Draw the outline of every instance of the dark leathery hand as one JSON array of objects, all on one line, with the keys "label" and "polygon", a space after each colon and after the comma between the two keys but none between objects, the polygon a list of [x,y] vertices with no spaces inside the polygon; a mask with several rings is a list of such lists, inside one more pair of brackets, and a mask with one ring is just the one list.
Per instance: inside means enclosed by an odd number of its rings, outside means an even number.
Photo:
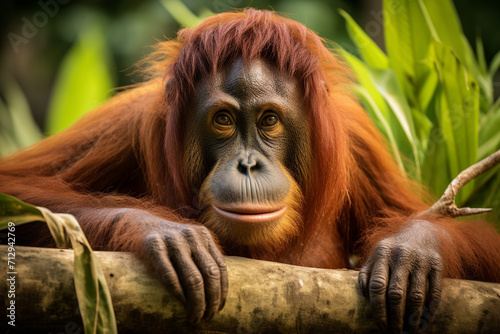
[{"label": "dark leathery hand", "polygon": [[442,272],[442,260],[437,250],[437,238],[435,232],[435,227],[424,221],[414,224],[396,236],[384,239],[378,243],[371,256],[361,270],[359,276],[359,282],[361,290],[369,299],[373,315],[381,329],[395,333],[401,333],[403,329],[415,332],[422,330],[434,316],[441,296]]},{"label": "dark leathery hand", "polygon": [[219,310],[223,307],[227,296],[228,288],[227,268],[223,256],[216,245],[210,232],[204,227],[199,225],[183,224],[167,222],[160,231],[155,231],[148,234],[145,241],[146,247],[146,253],[149,257],[149,261],[160,276],[163,283],[169,292],[182,302],[186,308],[188,322],[198,323],[202,318],[208,320]]}]

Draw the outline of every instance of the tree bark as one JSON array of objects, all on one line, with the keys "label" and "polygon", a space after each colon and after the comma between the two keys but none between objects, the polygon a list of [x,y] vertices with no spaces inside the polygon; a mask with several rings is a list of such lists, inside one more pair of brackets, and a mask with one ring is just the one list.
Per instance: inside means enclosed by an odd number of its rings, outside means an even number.
[{"label": "tree bark", "polygon": [[[361,294],[357,285],[358,271],[315,269],[227,256],[230,287],[226,307],[209,321],[203,321],[196,326],[186,323],[182,304],[167,293],[160,283],[131,253],[95,252],[107,279],[115,310],[119,333],[354,333],[371,333],[379,331],[372,319],[368,302]],[[73,252],[68,250],[16,247],[15,302],[16,327],[9,326],[5,317],[0,321],[1,332],[23,333],[83,333],[73,283]],[[423,319],[423,333],[493,333],[500,329],[500,284],[471,281],[446,279],[443,296],[436,318],[431,321]],[[7,296],[10,286],[6,269],[7,259],[7,248],[0,245],[0,256],[3,269],[0,281],[0,295],[4,301],[4,310],[9,306],[10,300]]]}]

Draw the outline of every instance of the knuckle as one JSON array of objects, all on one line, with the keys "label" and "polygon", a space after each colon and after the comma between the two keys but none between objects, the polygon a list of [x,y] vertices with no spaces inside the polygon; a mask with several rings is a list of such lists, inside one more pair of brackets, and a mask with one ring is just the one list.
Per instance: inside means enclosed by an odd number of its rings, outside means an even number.
[{"label": "knuckle", "polygon": [[204,282],[202,276],[198,274],[190,273],[192,274],[189,274],[186,280],[187,285],[190,287],[195,290],[202,289],[203,289],[203,286]]},{"label": "knuckle", "polygon": [[394,245],[390,240],[386,239],[384,239],[378,243],[375,249],[374,256],[379,257],[387,257],[391,253],[395,246]]},{"label": "knuckle", "polygon": [[358,277],[358,284],[362,286],[364,285],[367,279],[367,275],[365,274],[360,273]]},{"label": "knuckle", "polygon": [[144,239],[145,251],[149,253],[155,253],[160,252],[163,248],[164,250],[164,244],[163,239],[161,235],[156,233],[151,233],[153,234],[148,234]]},{"label": "knuckle", "polygon": [[366,277],[370,271],[371,269],[371,267],[369,263],[366,263],[366,264],[362,266],[359,272],[359,277]]},{"label": "knuckle", "polygon": [[220,273],[220,275],[227,275],[227,266],[225,262],[222,263],[218,265],[218,269]]},{"label": "knuckle", "polygon": [[196,239],[197,235],[196,231],[194,226],[188,225],[184,227],[183,227],[181,231],[182,235],[188,240],[192,240]]},{"label": "knuckle", "polygon": [[377,245],[377,251],[382,252],[390,251],[391,250],[393,246],[392,242],[391,242],[387,239],[380,241]]},{"label": "knuckle", "polygon": [[199,234],[207,245],[214,246],[215,249],[217,249],[217,247],[215,247],[215,241],[214,237],[210,231],[209,229],[204,226],[199,226],[198,228],[198,232]]},{"label": "knuckle", "polygon": [[392,251],[394,253],[398,255],[406,255],[409,253],[409,249],[407,245],[405,244],[397,244],[393,246]]},{"label": "knuckle", "polygon": [[410,293],[408,297],[408,301],[413,304],[420,304],[424,302],[425,300],[425,296],[423,292],[419,291],[414,291]]},{"label": "knuckle", "polygon": [[151,233],[145,236],[144,241],[147,245],[154,245],[158,244],[161,240],[161,236],[159,234],[155,233]]},{"label": "knuckle", "polygon": [[429,259],[432,265],[435,269],[442,270],[443,264],[442,258],[439,253],[434,251],[429,255]]},{"label": "knuckle", "polygon": [[206,227],[202,225],[196,225],[196,229],[198,233],[204,236],[211,236],[211,234],[207,227]]},{"label": "knuckle", "polygon": [[220,272],[219,268],[215,265],[208,265],[206,269],[206,275],[208,279],[213,280],[220,279]]},{"label": "knuckle", "polygon": [[168,230],[163,232],[163,238],[167,244],[171,244],[177,242],[179,242],[181,239],[181,235],[178,230],[174,229],[170,229]]},{"label": "knuckle", "polygon": [[373,277],[369,284],[369,289],[370,293],[378,295],[383,294],[385,294],[386,288],[387,290],[387,285],[386,280],[380,277]]},{"label": "knuckle", "polygon": [[362,287],[366,287],[366,286],[368,283],[369,278],[368,273],[359,273],[358,278],[358,282]]},{"label": "knuckle", "polygon": [[418,248],[415,247],[415,245],[413,245],[406,243],[405,243],[398,245],[398,247],[397,247],[401,253],[402,253],[407,257],[413,257],[417,256],[418,252]]},{"label": "knuckle", "polygon": [[389,300],[393,302],[399,303],[403,301],[404,297],[404,291],[399,287],[394,287],[389,289],[387,295]]},{"label": "knuckle", "polygon": [[187,225],[182,231],[182,233],[185,238],[192,243],[197,242],[202,242],[206,243],[207,238],[207,234],[211,240],[211,236],[206,227],[199,225]]},{"label": "knuckle", "polygon": [[408,260],[408,259],[415,262],[419,262],[426,257],[424,252],[421,248],[406,244],[403,244],[398,247],[398,253],[397,255],[401,257],[403,259]]},{"label": "knuckle", "polygon": [[435,271],[437,275],[436,276],[437,279],[440,279],[442,274],[444,270],[444,265],[442,261],[438,261],[440,262],[436,264],[433,264],[433,268]]},{"label": "knuckle", "polygon": [[403,263],[407,263],[414,258],[413,250],[408,245],[404,244],[400,244],[395,246],[391,253],[391,263],[397,263],[401,264]]}]

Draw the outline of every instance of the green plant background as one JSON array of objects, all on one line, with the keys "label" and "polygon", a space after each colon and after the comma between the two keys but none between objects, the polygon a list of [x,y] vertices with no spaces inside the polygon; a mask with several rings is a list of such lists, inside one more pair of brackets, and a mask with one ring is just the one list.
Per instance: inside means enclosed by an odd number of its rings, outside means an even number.
[{"label": "green plant background", "polygon": [[[152,50],[146,47],[166,38],[172,38],[180,26],[194,26],[203,18],[218,12],[248,6],[273,9],[300,21],[332,42],[353,69],[359,81],[355,90],[367,111],[387,140],[387,144],[398,164],[412,177],[427,186],[437,198],[458,172],[500,148],[500,103],[497,98],[499,87],[495,80],[500,58],[496,53],[500,48],[500,37],[495,26],[499,5],[489,1],[413,0],[354,1],[343,0],[281,1],[216,0],[212,1],[180,0],[151,0],[139,2],[121,0],[116,2],[92,1],[76,1],[53,8],[46,23],[37,28],[37,32],[15,50],[7,38],[1,56],[2,74],[0,78],[0,155],[4,155],[64,129],[85,113],[114,94],[114,87],[127,85],[142,80],[130,66]],[[456,198],[459,205],[500,208],[500,167],[466,185]],[[22,36],[25,19],[32,22],[43,8],[37,2],[6,2],[11,10],[3,13],[0,26],[5,36],[12,32]],[[498,222],[500,217],[497,213],[486,218]]]},{"label": "green plant background", "polygon": [[[359,86],[355,89],[367,111],[385,136],[396,160],[411,177],[428,187],[436,197],[442,194],[451,180],[461,171],[498,150],[500,146],[500,100],[495,99],[493,89],[494,76],[500,65],[500,53],[496,54],[488,67],[480,37],[476,39],[476,51],[472,48],[463,31],[452,1],[446,0],[384,0],[385,53],[375,44],[346,12],[341,11],[347,22],[349,33],[359,52],[359,58],[346,51],[339,51],[354,70],[359,80]],[[500,165],[472,181],[459,192],[456,199],[459,206],[500,207]]]}]

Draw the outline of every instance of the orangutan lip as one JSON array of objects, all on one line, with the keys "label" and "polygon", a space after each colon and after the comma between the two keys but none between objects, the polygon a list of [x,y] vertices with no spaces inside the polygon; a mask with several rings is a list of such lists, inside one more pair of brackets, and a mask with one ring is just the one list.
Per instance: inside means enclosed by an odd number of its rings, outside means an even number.
[{"label": "orangutan lip", "polygon": [[255,206],[241,207],[236,207],[226,210],[218,207],[214,205],[212,205],[215,211],[221,215],[232,220],[234,220],[249,223],[265,223],[270,221],[275,220],[283,216],[286,210],[286,206],[276,210],[272,208],[259,207]]}]

